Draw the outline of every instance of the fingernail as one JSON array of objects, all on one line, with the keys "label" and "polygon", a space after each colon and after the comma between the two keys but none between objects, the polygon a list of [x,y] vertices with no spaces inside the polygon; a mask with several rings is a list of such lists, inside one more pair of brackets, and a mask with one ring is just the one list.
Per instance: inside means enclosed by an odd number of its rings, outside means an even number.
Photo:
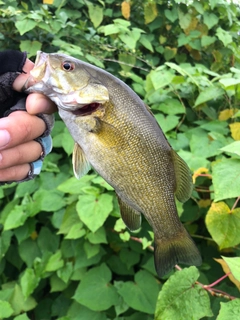
[{"label": "fingernail", "polygon": [[8,144],[10,140],[10,135],[8,131],[6,130],[0,130],[0,148],[2,148]]}]

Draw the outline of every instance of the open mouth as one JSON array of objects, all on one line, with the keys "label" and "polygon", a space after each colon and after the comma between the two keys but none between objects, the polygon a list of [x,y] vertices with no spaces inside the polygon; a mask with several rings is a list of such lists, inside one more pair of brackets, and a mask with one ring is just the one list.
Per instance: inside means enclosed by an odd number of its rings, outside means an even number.
[{"label": "open mouth", "polygon": [[76,110],[72,111],[73,114],[77,116],[84,116],[92,114],[92,113],[98,109],[101,105],[100,103],[93,103],[86,105]]}]

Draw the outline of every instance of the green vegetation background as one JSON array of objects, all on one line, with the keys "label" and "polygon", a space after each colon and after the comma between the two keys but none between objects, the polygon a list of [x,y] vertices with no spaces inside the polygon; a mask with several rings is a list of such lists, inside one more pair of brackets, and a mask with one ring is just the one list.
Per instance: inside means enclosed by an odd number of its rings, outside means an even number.
[{"label": "green vegetation background", "polygon": [[93,171],[78,181],[73,176],[71,161],[73,141],[58,114],[53,132],[53,152],[46,157],[42,173],[32,182],[1,186],[0,194],[0,319],[27,320],[80,320],[137,320],[240,319],[240,204],[240,112],[239,102],[240,90],[240,8],[224,0],[189,1],[188,5],[182,1],[107,0],[103,1],[65,0],[46,1],[49,5],[36,0],[25,1],[8,0],[0,2],[0,49],[18,49],[27,51],[33,62],[37,50],[48,52],[63,52],[101,67],[125,81],[151,108],[172,146],[187,163],[193,172],[194,186],[192,197],[186,204],[178,204],[180,219],[197,243],[203,258],[203,266],[180,269],[162,279],[158,279],[153,266],[152,231],[145,220],[140,233],[130,234],[121,221],[114,191]]}]

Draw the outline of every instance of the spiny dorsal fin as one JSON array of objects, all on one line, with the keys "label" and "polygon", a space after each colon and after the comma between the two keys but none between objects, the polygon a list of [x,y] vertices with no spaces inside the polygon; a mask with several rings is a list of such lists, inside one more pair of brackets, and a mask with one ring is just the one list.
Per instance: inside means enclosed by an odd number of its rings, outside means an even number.
[{"label": "spiny dorsal fin", "polygon": [[177,198],[180,202],[183,202],[187,201],[190,197],[192,193],[193,184],[192,181],[192,177],[191,172],[189,168],[182,158],[173,150],[171,151],[172,155],[174,166],[176,178],[176,185],[175,194]]},{"label": "spiny dorsal fin", "polygon": [[141,213],[140,213],[131,207],[125,202],[117,195],[119,205],[122,219],[128,228],[129,230],[134,231],[138,230],[141,226]]},{"label": "spiny dorsal fin", "polygon": [[72,159],[73,166],[73,170],[76,178],[79,179],[89,171],[91,167],[89,162],[86,157],[85,154],[79,144],[75,142]]}]

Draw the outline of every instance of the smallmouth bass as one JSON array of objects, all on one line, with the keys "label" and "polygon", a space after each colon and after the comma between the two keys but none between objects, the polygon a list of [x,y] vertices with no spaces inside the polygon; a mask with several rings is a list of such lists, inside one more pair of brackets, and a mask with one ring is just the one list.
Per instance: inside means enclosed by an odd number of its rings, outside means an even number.
[{"label": "smallmouth bass", "polygon": [[198,266],[202,262],[200,254],[192,239],[179,220],[175,202],[175,196],[179,201],[184,202],[188,200],[192,191],[192,180],[190,171],[187,165],[170,146],[161,129],[151,112],[137,94],[133,91],[122,81],[105,71],[92,65],[63,54],[49,54],[38,52],[34,68],[31,72],[32,77],[26,87],[30,86],[25,92],[39,92],[44,94],[54,101],[58,107],[59,114],[65,123],[75,142],[73,153],[73,167],[75,175],[78,178],[87,173],[92,166],[115,190],[120,208],[121,216],[127,227],[132,231],[139,229],[141,225],[141,213],[145,216],[153,230],[155,247],[154,254],[155,266],[159,277],[165,276],[178,263]]}]

